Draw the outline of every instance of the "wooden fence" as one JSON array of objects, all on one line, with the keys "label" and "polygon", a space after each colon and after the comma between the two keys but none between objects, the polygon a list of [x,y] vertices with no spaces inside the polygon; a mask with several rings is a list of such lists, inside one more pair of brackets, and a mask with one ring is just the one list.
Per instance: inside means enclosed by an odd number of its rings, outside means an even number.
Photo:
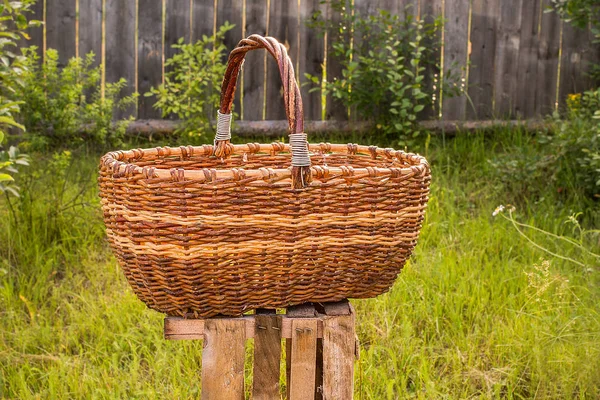
[{"label": "wooden fence", "polygon": [[[585,72],[591,63],[600,61],[599,47],[591,45],[591,32],[576,29],[561,21],[555,13],[545,12],[551,0],[354,0],[357,12],[373,14],[381,8],[402,15],[408,5],[412,13],[425,19],[440,15],[446,20],[441,39],[443,44],[439,57],[442,66],[454,64],[464,68],[464,83],[467,96],[444,99],[442,95],[427,115],[450,120],[504,118],[529,118],[550,113],[564,102],[566,95],[588,89],[593,84]],[[226,35],[226,45],[231,50],[239,39],[252,33],[274,36],[286,44],[295,63],[298,77],[304,83],[304,73],[321,74],[324,67],[329,79],[340,73],[339,64],[327,56],[332,44],[305,25],[305,21],[318,9],[329,18],[336,18],[329,5],[319,0],[38,0],[34,18],[45,21],[44,27],[34,30],[30,43],[43,49],[53,48],[58,50],[62,61],[93,51],[105,66],[105,82],[113,82],[122,77],[130,82],[129,92],[137,91],[142,94],[162,82],[165,60],[173,54],[172,44],[182,37],[188,42],[213,33],[225,21],[235,24],[235,28]],[[248,54],[239,91],[236,108],[244,120],[279,120],[285,118],[276,64],[263,53],[253,52]],[[302,86],[306,118],[310,120],[345,119],[347,113],[327,98],[323,105],[321,94]],[[140,119],[160,118],[160,113],[152,107],[153,99],[141,95],[137,109],[130,112]]]}]

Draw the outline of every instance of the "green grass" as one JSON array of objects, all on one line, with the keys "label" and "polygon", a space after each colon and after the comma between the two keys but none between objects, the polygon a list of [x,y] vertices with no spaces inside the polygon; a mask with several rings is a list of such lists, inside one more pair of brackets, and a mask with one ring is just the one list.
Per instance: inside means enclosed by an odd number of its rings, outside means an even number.
[{"label": "green grass", "polygon": [[[508,221],[491,215],[497,204],[517,204],[517,219],[559,234],[571,234],[570,226],[563,221],[574,212],[583,211],[580,221],[587,227],[599,226],[598,204],[581,197],[576,190],[560,191],[543,181],[529,182],[526,196],[497,182],[499,172],[486,160],[518,149],[534,156],[538,150],[534,139],[518,131],[504,130],[443,140],[436,138],[419,143],[419,150],[432,161],[432,194],[423,231],[415,253],[390,292],[375,299],[355,301],[362,358],[356,364],[356,399],[393,399],[538,398],[575,399],[600,397],[600,276],[599,264],[574,248],[530,231],[535,240],[554,251],[583,261],[589,269],[557,259],[534,248],[512,228]],[[24,198],[10,201],[19,224],[9,223],[10,208],[5,199],[0,202],[0,398],[116,398],[163,399],[198,398],[202,342],[172,342],[162,339],[162,315],[147,309],[132,293],[104,240],[95,184],[95,171],[98,154],[81,152],[73,156],[69,169],[67,157],[42,159],[36,156],[32,169],[21,177]],[[598,252],[598,237],[591,236],[588,249]],[[352,140],[368,143],[367,137]]]}]

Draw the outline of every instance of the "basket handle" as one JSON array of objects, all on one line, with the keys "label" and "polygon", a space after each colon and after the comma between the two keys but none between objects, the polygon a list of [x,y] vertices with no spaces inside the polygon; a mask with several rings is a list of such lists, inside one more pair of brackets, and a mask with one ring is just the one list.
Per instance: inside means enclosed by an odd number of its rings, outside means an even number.
[{"label": "basket handle", "polygon": [[240,41],[236,47],[230,53],[225,74],[222,85],[220,105],[217,122],[217,132],[215,138],[215,155],[219,157],[228,157],[234,149],[230,143],[230,132],[231,112],[238,76],[244,61],[246,52],[264,48],[273,56],[277,62],[283,85],[283,91],[285,106],[289,127],[289,133],[290,149],[292,153],[292,188],[304,188],[311,182],[310,160],[308,150],[308,144],[304,129],[303,108],[300,90],[297,84],[292,63],[285,46],[272,37],[264,37],[254,34]]}]

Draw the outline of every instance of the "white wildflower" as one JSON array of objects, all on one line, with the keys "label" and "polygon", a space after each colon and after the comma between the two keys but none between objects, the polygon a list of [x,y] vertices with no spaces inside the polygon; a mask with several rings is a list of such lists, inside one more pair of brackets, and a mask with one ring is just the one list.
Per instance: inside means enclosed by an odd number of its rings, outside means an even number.
[{"label": "white wildflower", "polygon": [[503,205],[499,205],[494,211],[492,215],[494,217],[501,213],[505,210],[505,207]]}]

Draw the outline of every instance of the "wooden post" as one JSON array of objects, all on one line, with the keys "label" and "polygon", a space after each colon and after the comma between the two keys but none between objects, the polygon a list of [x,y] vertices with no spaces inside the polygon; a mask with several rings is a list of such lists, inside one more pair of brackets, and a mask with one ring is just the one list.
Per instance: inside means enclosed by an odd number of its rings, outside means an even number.
[{"label": "wooden post", "polygon": [[165,320],[165,338],[172,340],[205,339],[202,360],[202,400],[244,399],[244,370],[245,340],[254,338],[254,377],[252,391],[253,399],[281,399],[279,382],[281,355],[281,339],[286,339],[287,398],[293,400],[333,399],[340,400],[353,399],[353,365],[356,349],[354,312],[346,300],[341,302],[289,307],[286,315],[276,314],[272,311],[257,310],[257,314],[236,318],[188,319],[168,316]]},{"label": "wooden post", "polygon": [[256,315],[255,320],[254,353],[254,361],[253,399],[258,400],[263,400],[278,399],[280,390],[279,382],[280,374],[281,346],[281,336],[282,320],[281,316],[273,315]]},{"label": "wooden post", "polygon": [[230,400],[244,399],[244,384],[245,328],[245,322],[240,319],[210,319],[205,321],[204,334],[204,348],[202,358],[202,400]]}]

